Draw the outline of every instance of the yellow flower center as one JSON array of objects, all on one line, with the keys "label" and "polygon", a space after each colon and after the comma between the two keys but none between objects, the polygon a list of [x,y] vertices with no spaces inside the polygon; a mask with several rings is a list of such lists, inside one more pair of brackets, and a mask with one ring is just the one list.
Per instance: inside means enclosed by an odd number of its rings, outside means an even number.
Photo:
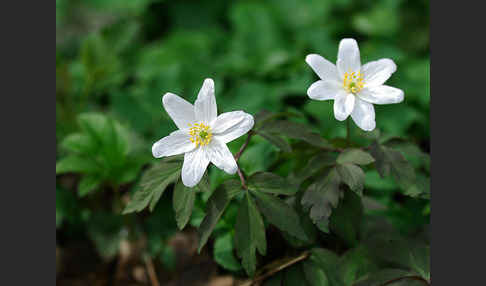
[{"label": "yellow flower center", "polygon": [[188,139],[193,143],[195,143],[197,148],[200,144],[202,146],[206,145],[210,143],[212,138],[212,134],[210,130],[210,127],[201,123],[195,123],[193,124],[189,124],[190,129],[189,130],[189,135],[192,136]]},{"label": "yellow flower center", "polygon": [[358,73],[352,72],[346,72],[344,75],[343,86],[346,91],[350,93],[356,94],[357,93],[362,89],[364,85],[363,76],[359,71]]}]

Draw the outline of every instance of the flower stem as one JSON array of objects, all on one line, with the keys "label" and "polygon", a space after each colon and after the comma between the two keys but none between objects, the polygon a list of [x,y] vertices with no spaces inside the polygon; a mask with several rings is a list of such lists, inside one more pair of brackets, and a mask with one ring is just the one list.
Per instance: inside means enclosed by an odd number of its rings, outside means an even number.
[{"label": "flower stem", "polygon": [[350,136],[351,138],[350,131],[350,120],[348,116],[348,120],[347,118],[346,123],[347,136],[346,137],[347,147],[350,147]]},{"label": "flower stem", "polygon": [[235,157],[235,161],[239,161],[238,160],[246,148],[249,143],[249,142],[251,138],[254,134],[251,130],[248,133],[248,135],[245,142],[244,143],[241,147],[240,149],[234,157]]},{"label": "flower stem", "polygon": [[240,169],[238,165],[237,168],[238,166],[237,171],[237,172],[239,176],[241,183],[242,186],[246,191],[248,188],[246,184],[245,178],[242,171]]}]

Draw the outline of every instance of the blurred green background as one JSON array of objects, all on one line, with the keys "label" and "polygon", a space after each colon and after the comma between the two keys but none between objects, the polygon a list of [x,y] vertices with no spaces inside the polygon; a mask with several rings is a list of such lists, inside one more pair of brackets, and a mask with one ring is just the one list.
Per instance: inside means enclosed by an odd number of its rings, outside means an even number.
[{"label": "blurred green background", "polygon": [[[304,60],[308,53],[317,53],[335,63],[339,41],[345,37],[355,38],[360,46],[362,63],[383,58],[392,58],[399,68],[386,83],[404,90],[406,99],[400,104],[375,106],[377,126],[384,134],[411,139],[429,153],[430,70],[429,59],[429,1],[423,0],[332,0],[204,1],[122,0],[56,0],[56,161],[67,159],[65,173],[56,177],[56,222],[59,259],[58,271],[73,285],[75,277],[86,273],[111,272],[90,260],[88,253],[93,252],[100,256],[100,265],[116,256],[119,263],[124,242],[137,235],[145,238],[143,255],[154,257],[166,270],[166,279],[171,280],[178,265],[172,239],[177,235],[170,195],[165,194],[153,212],[138,216],[121,216],[120,212],[127,197],[134,189],[142,171],[151,161],[151,144],[176,129],[161,104],[162,94],[171,91],[193,103],[205,77],[214,78],[219,113],[241,109],[254,115],[262,109],[273,111],[292,111],[301,115],[298,120],[311,124],[326,140],[345,136],[345,124],[334,119],[331,101],[310,101],[305,90],[318,78]],[[250,147],[241,162],[246,172],[261,170],[270,164],[276,150],[269,145],[257,144]],[[385,204],[393,198],[396,187],[393,181],[380,179],[375,171],[367,174],[367,187],[371,194],[389,192],[380,199]],[[428,221],[421,212],[417,214],[403,211],[398,206],[390,211],[392,217],[403,217],[395,223],[405,231]],[[190,224],[197,225],[202,217],[205,197],[198,202]],[[213,190],[225,175],[211,170],[210,175]],[[244,137],[229,144],[230,150],[237,151]],[[86,253],[74,263],[68,258],[79,253]],[[353,136],[359,137],[362,132],[353,126]],[[430,210],[426,207],[423,211],[426,215]],[[139,249],[132,245],[126,249]],[[231,222],[231,207],[228,216]]]}]

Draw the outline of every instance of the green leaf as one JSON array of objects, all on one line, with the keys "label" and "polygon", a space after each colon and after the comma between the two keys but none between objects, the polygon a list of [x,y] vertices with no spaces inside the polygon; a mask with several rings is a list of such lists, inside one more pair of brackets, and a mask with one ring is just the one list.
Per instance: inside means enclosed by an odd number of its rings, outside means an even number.
[{"label": "green leaf", "polygon": [[286,269],[283,276],[283,286],[292,286],[297,285],[306,286],[310,285],[307,282],[304,272],[302,268],[302,264],[298,263],[300,264],[295,264]]},{"label": "green leaf", "polygon": [[305,260],[302,264],[305,277],[310,286],[330,286],[329,282],[326,275],[325,271],[319,267],[316,263],[309,260]]},{"label": "green leaf", "polygon": [[350,189],[358,194],[358,195],[362,196],[365,180],[365,174],[361,168],[353,164],[347,163],[345,164],[337,164],[336,169],[339,174],[341,178],[342,182],[349,186]]},{"label": "green leaf", "polygon": [[173,207],[175,212],[175,216],[177,223],[178,229],[182,230],[190,219],[194,205],[196,190],[192,188],[189,188],[185,186],[180,182],[175,185],[173,196]]},{"label": "green leaf", "polygon": [[62,148],[68,151],[73,152],[80,154],[90,155],[96,147],[96,145],[92,138],[86,134],[80,133],[73,133],[64,138],[60,144]]},{"label": "green leaf", "polygon": [[214,191],[214,192],[209,198],[207,203],[206,214],[198,229],[199,239],[198,254],[201,250],[208,241],[209,237],[217,223],[231,199],[230,195],[227,188],[223,185]]},{"label": "green leaf", "polygon": [[290,121],[282,120],[273,120],[275,121],[270,121],[263,125],[258,132],[264,131],[269,133],[280,134],[284,135],[290,138],[302,140],[314,146],[321,147],[330,147],[329,143],[326,142],[319,134],[314,132],[306,125]]},{"label": "green leaf", "polygon": [[260,254],[266,255],[266,246],[265,229],[262,218],[248,191],[245,198],[241,202],[238,212],[235,229],[235,243],[238,255],[242,260],[242,265],[248,275],[253,276],[256,269],[256,252],[257,248]]},{"label": "green leaf", "polygon": [[[368,275],[368,277],[362,279],[358,282],[353,285],[357,286],[381,286],[390,281],[403,277],[410,276],[409,272],[402,269],[386,268],[372,273]],[[387,285],[393,285],[392,283]]]},{"label": "green leaf", "polygon": [[387,176],[391,174],[400,186],[406,189],[414,184],[416,176],[414,170],[412,166],[405,158],[400,152],[374,142],[371,146],[370,151],[372,155],[376,160],[375,164],[378,171],[381,177]]},{"label": "green leaf", "polygon": [[361,225],[363,217],[363,207],[361,201],[361,197],[354,193],[355,192],[346,191],[343,198],[337,208],[333,212],[329,220],[330,224],[329,223],[330,228],[337,236],[341,238],[350,246],[354,246],[358,243],[358,239],[361,229]]},{"label": "green leaf", "polygon": [[259,135],[265,139],[269,142],[277,147],[284,152],[290,152],[293,150],[292,149],[289,143],[284,139],[277,135],[262,131],[255,132],[257,131],[254,132]]},{"label": "green leaf", "polygon": [[352,148],[354,149],[347,149],[342,152],[337,158],[337,163],[341,164],[345,164],[350,163],[360,165],[366,165],[371,163],[375,161],[375,159],[368,153],[360,149],[356,149]]},{"label": "green leaf", "polygon": [[59,160],[56,164],[56,174],[69,173],[67,172],[84,173],[97,173],[102,172],[101,168],[94,159],[81,157],[75,155],[71,155],[63,158]]},{"label": "green leaf", "polygon": [[328,221],[333,209],[337,207],[339,200],[342,195],[342,192],[339,187],[340,182],[340,177],[335,168],[332,168],[327,175],[310,185],[303,196],[301,202],[304,209],[310,209],[309,216],[319,229],[327,233],[329,232],[328,225],[329,221]]},{"label": "green leaf", "polygon": [[168,185],[176,181],[180,175],[182,164],[179,162],[171,162],[168,160],[157,164],[146,171],[142,177],[139,186],[140,190],[137,190],[123,212],[125,214],[137,211],[138,212],[142,210],[150,204],[149,208],[151,212]]},{"label": "green leaf", "polygon": [[253,190],[260,191],[268,193],[277,194],[290,195],[295,194],[298,190],[297,186],[294,185],[284,178],[272,173],[268,172],[257,172],[250,176],[247,183],[249,188]]},{"label": "green leaf", "polygon": [[421,245],[412,249],[410,253],[410,264],[412,269],[420,275],[420,276],[428,281],[430,281],[430,247]]},{"label": "green leaf", "polygon": [[234,247],[233,236],[228,232],[223,235],[218,237],[214,242],[213,255],[216,262],[224,268],[231,271],[237,271],[241,269],[241,265],[240,264],[233,253]]},{"label": "green leaf", "polygon": [[281,271],[282,272],[278,272],[274,275],[273,275],[269,278],[264,281],[263,286],[282,286],[283,272]]},{"label": "green leaf", "polygon": [[355,282],[364,276],[369,273],[377,270],[378,268],[372,260],[369,255],[365,247],[358,246],[345,252],[340,258],[339,269],[342,278],[346,285],[354,285]]},{"label": "green leaf", "polygon": [[271,195],[256,191],[252,191],[252,194],[256,197],[256,201],[259,208],[267,220],[281,230],[290,234],[302,240],[308,240],[304,230],[302,229],[300,220],[298,215],[293,208],[280,199],[272,195]]},{"label": "green leaf", "polygon": [[318,173],[322,168],[331,166],[335,164],[336,160],[336,155],[331,152],[322,152],[310,158],[308,162],[304,168],[296,175],[299,183],[305,180]]},{"label": "green leaf", "polygon": [[83,176],[83,177],[79,183],[78,188],[78,193],[80,197],[83,197],[95,190],[97,188],[98,188],[101,183],[99,176],[95,175],[85,175],[87,176]]},{"label": "green leaf", "polygon": [[345,286],[345,285],[340,276],[337,267],[339,263],[339,258],[335,253],[323,248],[315,248],[311,250],[311,255],[309,259],[316,264],[322,269],[323,269],[325,273],[328,280],[329,285],[334,286]]}]

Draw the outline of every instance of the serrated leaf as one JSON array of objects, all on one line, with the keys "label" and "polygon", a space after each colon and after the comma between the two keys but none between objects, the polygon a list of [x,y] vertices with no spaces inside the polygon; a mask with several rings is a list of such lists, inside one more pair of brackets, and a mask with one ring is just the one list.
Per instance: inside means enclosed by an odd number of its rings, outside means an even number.
[{"label": "serrated leaf", "polygon": [[95,161],[90,158],[87,158],[73,155],[62,158],[56,164],[56,174],[69,173],[67,172],[84,173],[97,173],[102,172],[100,165]]},{"label": "serrated leaf", "polygon": [[299,190],[295,184],[291,184],[288,180],[275,174],[268,172],[257,172],[250,176],[247,183],[250,189],[264,192],[268,193],[277,194],[290,195],[294,194]]},{"label": "serrated leaf", "polygon": [[361,278],[365,275],[378,269],[370,257],[365,247],[358,246],[345,252],[340,258],[339,271],[343,280],[346,285],[352,285]]},{"label": "serrated leaf", "polygon": [[214,242],[213,255],[216,262],[224,268],[231,271],[237,271],[241,269],[241,265],[237,260],[233,253],[234,247],[233,239],[234,239],[230,232],[218,237]]},{"label": "serrated leaf", "polygon": [[101,183],[99,176],[95,175],[86,175],[81,179],[78,185],[78,196],[83,197],[95,190]]},{"label": "serrated leaf", "polygon": [[252,194],[256,197],[256,201],[259,208],[267,220],[281,230],[290,234],[302,240],[308,240],[304,230],[302,229],[300,220],[298,215],[293,208],[280,199],[272,195],[271,195],[256,191],[252,191]]},{"label": "serrated leaf", "polygon": [[331,286],[327,278],[325,271],[319,267],[316,263],[315,263],[311,261],[307,260],[302,263],[302,264],[305,277],[307,281],[310,286]]},{"label": "serrated leaf", "polygon": [[206,214],[198,229],[199,240],[198,253],[199,253],[208,240],[210,235],[231,199],[227,189],[223,186],[221,186],[215,190],[213,194],[209,198],[207,203]]},{"label": "serrated leaf", "polygon": [[338,274],[339,273],[337,267],[339,262],[339,258],[335,253],[323,248],[315,248],[311,250],[310,262],[311,261],[315,263],[324,271],[328,280],[329,285],[334,286],[345,286],[345,285],[341,278]]},{"label": "serrated leaf", "polygon": [[410,253],[410,265],[412,269],[420,275],[420,276],[428,281],[430,281],[430,247],[428,246],[418,246],[414,248],[413,248],[411,252]]},{"label": "serrated leaf", "polygon": [[284,152],[291,152],[292,150],[291,146],[290,145],[286,140],[282,138],[277,135],[273,134],[263,131],[257,131],[259,132],[254,132],[259,135],[265,139],[269,142],[277,147]]},{"label": "serrated leaf", "polygon": [[318,173],[322,168],[334,165],[336,161],[336,155],[331,152],[322,152],[312,157],[311,157],[306,165],[296,176],[299,183],[305,180]]},{"label": "serrated leaf", "polygon": [[189,188],[185,186],[180,182],[175,185],[173,196],[173,207],[175,212],[175,216],[178,228],[182,230],[190,219],[194,205],[196,190],[192,188]]},{"label": "serrated leaf", "polygon": [[137,211],[138,212],[142,210],[150,204],[149,209],[152,211],[168,185],[176,181],[180,176],[182,165],[180,162],[168,162],[164,161],[152,167],[145,172],[142,177],[139,186],[139,188],[135,193],[123,212],[125,214]]},{"label": "serrated leaf", "polygon": [[416,178],[414,170],[412,166],[405,158],[400,152],[374,142],[371,146],[370,151],[372,155],[376,160],[375,164],[378,171],[381,177],[387,176],[391,174],[400,186],[405,189],[409,187],[414,184]]},{"label": "serrated leaf", "polygon": [[329,233],[328,225],[328,221],[333,208],[337,207],[342,192],[339,187],[340,181],[341,183],[340,177],[335,168],[332,168],[327,175],[310,185],[303,195],[301,202],[304,209],[309,209],[309,215],[312,220],[320,230]]},{"label": "serrated leaf", "polygon": [[346,191],[343,198],[337,208],[333,212],[329,220],[330,224],[329,224],[331,231],[341,238],[350,246],[354,246],[357,244],[360,231],[361,231],[361,225],[363,217],[363,207],[361,201],[361,197],[354,193],[355,192]]},{"label": "serrated leaf", "polygon": [[248,191],[245,198],[241,202],[238,212],[235,229],[235,244],[238,255],[242,260],[242,265],[249,276],[253,276],[256,269],[256,252],[257,248],[260,254],[266,255],[266,246],[265,229],[262,218],[253,200]]},{"label": "serrated leaf", "polygon": [[355,148],[351,149],[347,149],[342,152],[336,159],[337,163],[341,164],[345,164],[350,163],[360,165],[366,165],[371,163],[375,161],[375,159],[368,153],[360,149],[356,149]]},{"label": "serrated leaf", "polygon": [[361,168],[353,164],[347,163],[345,164],[337,164],[336,169],[339,174],[341,178],[342,182],[349,186],[350,189],[356,193],[361,196],[363,191],[365,180],[365,174]]},{"label": "serrated leaf", "polygon": [[319,134],[314,132],[306,125],[290,121],[282,120],[273,120],[275,121],[270,121],[264,124],[259,131],[260,132],[264,131],[270,133],[277,134],[281,134],[294,139],[302,140],[312,145],[319,147],[330,147],[329,143],[326,142]]}]

